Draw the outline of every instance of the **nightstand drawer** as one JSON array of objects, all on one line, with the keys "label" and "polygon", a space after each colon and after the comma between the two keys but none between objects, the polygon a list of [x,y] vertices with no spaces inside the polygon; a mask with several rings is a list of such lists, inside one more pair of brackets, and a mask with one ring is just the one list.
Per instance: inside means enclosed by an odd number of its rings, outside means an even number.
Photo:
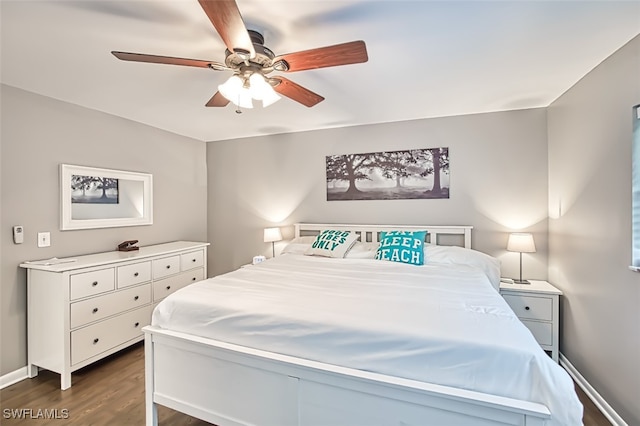
[{"label": "nightstand drawer", "polygon": [[553,338],[552,323],[523,320],[521,320],[524,325],[529,329],[535,338],[538,343],[543,346],[551,346],[553,343]]},{"label": "nightstand drawer", "polygon": [[503,294],[504,298],[519,318],[524,319],[529,319],[545,321],[553,321],[553,303],[552,298],[509,294]]}]

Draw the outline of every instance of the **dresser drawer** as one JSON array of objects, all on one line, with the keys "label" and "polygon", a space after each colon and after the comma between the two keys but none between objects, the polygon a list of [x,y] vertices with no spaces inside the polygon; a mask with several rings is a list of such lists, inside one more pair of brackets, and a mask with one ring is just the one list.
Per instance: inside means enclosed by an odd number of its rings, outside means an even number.
[{"label": "dresser drawer", "polygon": [[203,267],[204,265],[204,250],[192,251],[194,252],[186,253],[181,255],[181,270],[184,271],[196,268]]},{"label": "dresser drawer", "polygon": [[146,282],[151,280],[151,261],[145,261],[147,262],[142,262],[124,266],[119,266],[117,269],[117,287],[122,288]]},{"label": "dresser drawer", "polygon": [[114,292],[72,303],[70,310],[70,325],[72,329],[119,313],[149,304],[151,301],[151,283],[148,284]]},{"label": "dresser drawer", "polygon": [[545,322],[541,322],[525,320],[521,320],[524,325],[529,329],[539,344],[545,346],[551,346],[553,343],[553,336],[552,323]]},{"label": "dresser drawer", "polygon": [[166,278],[153,283],[153,297],[154,303],[158,302],[179,289],[184,287],[190,284],[204,279],[204,269],[200,268],[185,272],[173,277]]},{"label": "dresser drawer", "polygon": [[108,268],[99,270],[71,275],[70,278],[70,300],[75,300],[81,298],[98,294],[113,290],[115,287],[115,279],[114,268]]},{"label": "dresser drawer", "polygon": [[112,348],[142,335],[142,327],[150,324],[151,314],[151,305],[117,316],[71,332],[71,365],[77,364]]},{"label": "dresser drawer", "polygon": [[177,256],[173,256],[155,260],[153,260],[153,266],[152,264],[153,274],[153,278],[156,279],[176,274],[180,272],[180,255],[175,255]]},{"label": "dresser drawer", "polygon": [[523,295],[503,294],[504,298],[518,317],[522,319],[530,319],[546,321],[553,321],[553,302],[551,297],[543,297]]}]

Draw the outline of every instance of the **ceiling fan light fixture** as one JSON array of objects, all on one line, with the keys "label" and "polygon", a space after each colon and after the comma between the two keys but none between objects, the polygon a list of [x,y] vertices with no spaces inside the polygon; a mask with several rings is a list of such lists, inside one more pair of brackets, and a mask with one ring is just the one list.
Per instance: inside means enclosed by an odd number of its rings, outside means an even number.
[{"label": "ceiling fan light fixture", "polygon": [[269,93],[268,93],[262,98],[263,108],[265,108],[280,100],[282,98],[271,88]]},{"label": "ceiling fan light fixture", "polygon": [[224,83],[218,86],[219,93],[231,102],[240,107],[245,108],[253,108],[252,97],[250,89],[244,87],[244,83],[241,77],[237,75],[233,75]]},{"label": "ceiling fan light fixture", "polygon": [[251,95],[249,89],[245,88],[242,88],[239,93],[237,97],[237,101],[236,105],[243,108],[253,108],[253,104]]},{"label": "ceiling fan light fixture", "polygon": [[262,101],[264,108],[276,102],[282,98],[277,94],[273,88],[260,73],[253,73],[249,79],[251,95],[254,99]]}]

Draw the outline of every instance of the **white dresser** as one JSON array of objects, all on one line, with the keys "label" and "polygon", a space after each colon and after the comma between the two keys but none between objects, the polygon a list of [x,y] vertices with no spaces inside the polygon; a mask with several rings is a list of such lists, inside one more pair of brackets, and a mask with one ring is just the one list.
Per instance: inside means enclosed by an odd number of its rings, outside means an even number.
[{"label": "white dresser", "polygon": [[150,324],[152,311],[156,304],[173,292],[193,282],[206,278],[207,243],[178,241],[169,243],[143,247],[136,251],[124,252],[115,251],[74,257],[72,262],[64,258],[60,263],[26,262],[19,266],[27,269],[28,325],[28,365],[29,377],[36,377],[39,367],[61,374],[61,389],[68,389],[71,385],[72,372],[143,339],[142,327]]}]

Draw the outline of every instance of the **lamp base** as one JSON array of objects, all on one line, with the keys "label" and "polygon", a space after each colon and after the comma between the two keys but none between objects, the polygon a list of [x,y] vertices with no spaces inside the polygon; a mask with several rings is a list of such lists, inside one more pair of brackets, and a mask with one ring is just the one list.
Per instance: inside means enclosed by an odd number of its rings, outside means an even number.
[{"label": "lamp base", "polygon": [[529,284],[531,283],[527,280],[519,280],[515,279],[517,280],[513,280],[514,284]]}]

